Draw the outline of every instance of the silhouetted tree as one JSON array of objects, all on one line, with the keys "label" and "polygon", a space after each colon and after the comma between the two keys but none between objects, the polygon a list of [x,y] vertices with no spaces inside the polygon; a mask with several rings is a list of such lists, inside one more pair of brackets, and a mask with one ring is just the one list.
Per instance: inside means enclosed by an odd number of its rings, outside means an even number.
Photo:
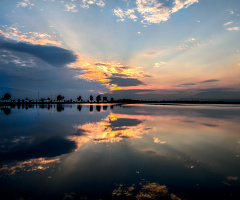
[{"label": "silhouetted tree", "polygon": [[57,101],[62,101],[65,97],[60,95],[57,96]]},{"label": "silhouetted tree", "polygon": [[45,101],[44,97],[43,99],[42,97],[40,101],[43,103]]},{"label": "silhouetted tree", "polygon": [[49,103],[51,101],[50,97],[48,97],[47,100]]},{"label": "silhouetted tree", "polygon": [[99,94],[96,98],[96,100],[97,102],[101,101],[101,96]]},{"label": "silhouetted tree", "polygon": [[112,99],[109,101],[113,102],[114,100],[114,98],[110,98]]},{"label": "silhouetted tree", "polygon": [[93,96],[91,94],[90,96],[90,100],[92,103],[93,99]]},{"label": "silhouetted tree", "polygon": [[103,101],[107,102],[108,101],[106,96],[104,96],[103,99]]},{"label": "silhouetted tree", "polygon": [[8,93],[5,94],[3,99],[6,100],[7,100],[11,99],[11,95]]},{"label": "silhouetted tree", "polygon": [[78,101],[82,101],[82,100],[81,96],[78,96],[77,99]]}]

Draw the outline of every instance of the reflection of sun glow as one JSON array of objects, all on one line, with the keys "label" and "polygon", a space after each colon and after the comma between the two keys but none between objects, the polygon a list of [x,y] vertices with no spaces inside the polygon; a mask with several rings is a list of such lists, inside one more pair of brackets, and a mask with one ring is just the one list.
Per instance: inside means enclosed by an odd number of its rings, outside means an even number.
[{"label": "reflection of sun glow", "polygon": [[1,169],[0,167],[0,171],[4,171],[9,175],[13,175],[17,172],[22,171],[28,171],[45,170],[51,167],[50,166],[50,165],[56,163],[60,162],[59,158],[48,160],[47,160],[44,158],[39,158],[35,159],[31,159],[26,161],[22,161],[18,162],[13,165],[4,165]]},{"label": "reflection of sun glow", "polygon": [[78,147],[79,147],[84,143],[88,143],[86,142],[92,141],[96,143],[103,142],[108,142],[112,143],[121,141],[124,138],[142,138],[142,134],[146,133],[149,130],[145,128],[145,126],[144,122],[141,123],[135,126],[124,126],[124,124],[118,127],[111,126],[111,122],[115,121],[118,119],[122,118],[121,115],[116,115],[112,113],[106,118],[101,122],[91,123],[86,124],[79,126],[77,126],[74,128],[84,130],[84,135],[80,136],[70,136],[69,139],[74,141],[76,142]]},{"label": "reflection of sun glow", "polygon": [[76,62],[69,65],[70,68],[79,68],[84,70],[84,74],[80,75],[76,75],[75,78],[85,79],[89,81],[96,81],[100,82],[104,84],[111,90],[118,90],[123,88],[121,87],[120,87],[116,84],[111,83],[111,79],[115,77],[120,78],[126,79],[129,78],[140,79],[146,76],[146,74],[139,68],[141,67],[126,67],[118,63],[118,64],[106,62],[87,62],[82,59],[78,53],[78,58]]}]

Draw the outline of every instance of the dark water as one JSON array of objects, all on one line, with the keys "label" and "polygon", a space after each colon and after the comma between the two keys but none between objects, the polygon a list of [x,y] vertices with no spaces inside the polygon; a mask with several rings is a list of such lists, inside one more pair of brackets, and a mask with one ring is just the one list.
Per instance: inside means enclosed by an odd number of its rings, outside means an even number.
[{"label": "dark water", "polygon": [[0,199],[119,199],[170,199],[175,200],[184,199],[188,200],[203,199],[240,199],[240,107],[232,105],[174,105],[170,106],[154,105],[115,106],[111,105],[40,105],[31,106],[1,107],[0,114]]}]

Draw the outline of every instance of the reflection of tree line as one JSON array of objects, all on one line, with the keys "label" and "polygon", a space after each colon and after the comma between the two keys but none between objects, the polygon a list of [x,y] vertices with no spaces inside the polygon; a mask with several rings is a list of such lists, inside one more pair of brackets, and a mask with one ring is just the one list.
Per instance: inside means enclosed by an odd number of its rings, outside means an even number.
[{"label": "reflection of tree line", "polygon": [[[67,105],[59,104],[12,104],[11,106],[7,106],[1,107],[0,105],[0,109],[5,115],[9,115],[11,113],[11,109],[26,109],[24,110],[33,109],[45,109],[49,110],[52,109],[56,109],[57,112],[63,112],[65,107],[72,108],[73,106],[74,105],[65,106]],[[119,106],[117,105],[89,105],[89,112],[93,112],[95,110],[98,112],[105,111],[109,110],[108,109],[109,106],[110,110],[113,110],[114,106]],[[78,105],[77,108],[77,109],[80,113],[82,109],[82,105]]]}]

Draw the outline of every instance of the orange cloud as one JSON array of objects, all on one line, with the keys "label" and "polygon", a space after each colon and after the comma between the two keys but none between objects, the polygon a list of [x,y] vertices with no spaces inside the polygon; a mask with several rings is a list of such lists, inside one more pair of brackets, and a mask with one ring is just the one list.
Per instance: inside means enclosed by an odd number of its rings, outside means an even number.
[{"label": "orange cloud", "polygon": [[111,91],[116,90],[123,89],[123,87],[120,87],[116,84],[111,83],[111,78],[117,77],[121,77],[126,79],[129,78],[139,79],[141,80],[142,78],[147,76],[141,69],[140,67],[126,67],[118,63],[102,62],[88,62],[82,59],[78,53],[78,58],[76,62],[69,65],[70,68],[78,68],[83,69],[84,73],[85,74],[77,75],[74,77],[84,79],[90,81],[97,81],[102,83],[106,85]]},{"label": "orange cloud", "polygon": [[48,44],[60,46],[61,44],[61,42],[57,40],[52,39],[52,36],[44,33],[30,32],[24,34],[16,28],[14,27],[9,27],[4,31],[0,30],[0,34],[3,34],[5,37],[13,39],[24,42],[28,42],[32,44],[39,45],[46,45]]}]

